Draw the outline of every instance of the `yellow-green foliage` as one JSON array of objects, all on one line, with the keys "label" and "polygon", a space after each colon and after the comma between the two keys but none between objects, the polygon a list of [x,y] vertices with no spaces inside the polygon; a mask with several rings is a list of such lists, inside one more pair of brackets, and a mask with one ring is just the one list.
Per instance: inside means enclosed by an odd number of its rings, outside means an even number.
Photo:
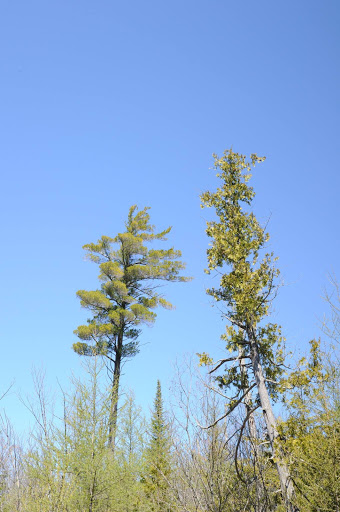
[{"label": "yellow-green foliage", "polygon": [[[100,269],[99,279],[102,283],[100,290],[90,291],[81,290],[77,292],[83,307],[91,311],[93,316],[86,325],[79,326],[74,332],[80,339],[89,343],[75,343],[72,348],[81,355],[116,355],[118,351],[120,356],[131,356],[138,352],[138,324],[155,322],[156,314],[152,310],[159,306],[169,309],[173,306],[156,291],[155,281],[185,281],[189,279],[179,274],[185,266],[180,259],[182,253],[173,249],[159,249],[146,247],[148,242],[164,241],[171,228],[155,234],[154,227],[150,224],[149,207],[138,211],[136,206],[132,206],[129,211],[125,232],[113,238],[104,236],[96,243],[91,243],[84,246],[88,259],[98,264]],[[124,351],[124,340],[129,349]]]},{"label": "yellow-green foliage", "polygon": [[287,461],[292,467],[292,474],[297,487],[301,510],[328,512],[337,511],[340,502],[340,375],[338,367],[332,361],[327,362],[326,354],[321,352],[319,341],[313,339],[310,343],[310,354],[308,359],[303,358],[299,361],[298,369],[291,373],[287,379],[282,382],[281,390],[286,392],[286,402],[289,415],[287,419],[280,424],[280,443],[287,455]]},{"label": "yellow-green foliage", "polygon": [[[218,288],[211,288],[206,291],[217,301],[222,301],[226,318],[230,323],[222,337],[229,352],[237,352],[241,348],[245,356],[249,356],[249,342],[246,337],[251,331],[257,342],[262,365],[268,380],[268,387],[274,399],[277,395],[274,382],[280,376],[283,359],[284,339],[281,334],[280,326],[272,323],[262,326],[261,322],[269,313],[270,303],[275,291],[275,280],[280,272],[275,266],[276,257],[268,252],[261,255],[270,236],[261,226],[250,209],[255,193],[249,183],[252,167],[266,159],[252,154],[249,162],[244,155],[233,152],[231,149],[224,152],[222,159],[214,154],[214,167],[222,183],[215,193],[206,192],[201,195],[202,207],[213,207],[218,220],[208,222],[206,233],[213,240],[207,252],[208,262],[207,274],[217,269],[221,276]],[[239,370],[235,366],[224,376],[219,378],[221,386],[235,385],[241,388],[245,384],[240,377]],[[207,354],[201,362],[205,363],[210,359]]]},{"label": "yellow-green foliage", "polygon": [[212,247],[208,249],[208,272],[226,264],[231,266],[230,272],[223,274],[221,278],[221,288],[217,290],[213,288],[208,291],[217,300],[226,300],[232,307],[232,318],[246,320],[253,323],[261,319],[268,311],[268,303],[265,298],[271,287],[273,279],[278,275],[278,270],[274,268],[273,263],[274,259],[271,253],[266,253],[261,262],[258,262],[259,252],[269,239],[269,235],[260,225],[252,212],[247,212],[243,206],[250,206],[255,194],[252,187],[248,186],[248,182],[251,177],[251,166],[265,159],[251,154],[251,162],[246,161],[246,157],[228,149],[220,159],[214,154],[215,162],[214,167],[219,171],[217,175],[222,181],[222,186],[214,193],[206,192],[201,195],[202,207],[214,207],[219,221],[207,222],[207,235],[213,239]]},{"label": "yellow-green foliage", "polygon": [[142,481],[145,494],[150,504],[150,509],[154,512],[162,512],[170,510],[169,501],[170,501],[169,486],[169,480],[171,472],[171,457],[170,448],[171,446],[169,428],[164,413],[160,382],[158,381],[153,413],[151,421],[149,442],[146,450],[143,470]]}]

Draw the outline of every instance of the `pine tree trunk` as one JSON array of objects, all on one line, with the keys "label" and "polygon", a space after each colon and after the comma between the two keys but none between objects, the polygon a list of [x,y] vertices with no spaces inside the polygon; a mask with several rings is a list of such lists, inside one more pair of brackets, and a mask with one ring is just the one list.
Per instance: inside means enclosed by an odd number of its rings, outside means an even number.
[{"label": "pine tree trunk", "polygon": [[117,348],[114,366],[114,371],[112,383],[111,396],[110,408],[109,419],[109,446],[114,454],[115,449],[116,435],[118,412],[119,384],[120,380],[121,364],[122,353],[123,337],[120,333],[117,342]]},{"label": "pine tree trunk", "polygon": [[272,408],[269,395],[265,381],[258,351],[258,347],[255,339],[254,338],[251,328],[248,332],[248,338],[250,342],[250,355],[255,378],[261,405],[267,429],[273,457],[276,459],[276,465],[280,483],[282,495],[284,500],[287,512],[297,512],[300,510],[294,505],[295,497],[295,493],[293,483],[290,476],[288,468],[282,459],[282,455],[275,446],[275,441],[278,437],[277,424]]}]

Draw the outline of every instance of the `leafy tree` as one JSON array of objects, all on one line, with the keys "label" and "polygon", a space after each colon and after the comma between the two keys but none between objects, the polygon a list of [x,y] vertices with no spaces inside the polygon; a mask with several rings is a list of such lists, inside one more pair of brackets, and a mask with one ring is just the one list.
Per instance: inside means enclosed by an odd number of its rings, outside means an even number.
[{"label": "leafy tree", "polygon": [[69,500],[69,508],[75,511],[82,510],[89,512],[100,512],[108,507],[114,496],[114,490],[117,478],[117,473],[111,451],[108,447],[108,419],[107,414],[109,397],[106,392],[100,388],[100,375],[103,369],[103,364],[98,362],[98,358],[93,358],[87,366],[87,378],[85,382],[74,380],[74,392],[68,400],[66,419],[65,446],[69,462],[69,487],[72,483],[74,490]]},{"label": "leafy tree", "polygon": [[337,279],[335,274],[330,274],[329,279],[332,286],[330,291],[328,290],[325,291],[325,300],[328,302],[331,316],[324,322],[323,327],[324,332],[327,336],[338,344],[340,344],[340,284]]},{"label": "leafy tree", "polygon": [[[279,273],[275,266],[275,259],[272,253],[267,253],[260,260],[260,253],[269,239],[268,233],[261,227],[254,214],[246,209],[251,205],[255,192],[248,184],[251,166],[264,160],[253,153],[249,163],[245,156],[235,153],[230,148],[221,159],[214,155],[217,176],[221,179],[222,185],[215,193],[206,192],[201,195],[202,207],[211,207],[215,209],[218,220],[207,223],[207,234],[212,240],[212,246],[208,250],[208,273],[216,269],[222,269],[226,264],[229,268],[227,272],[221,271],[220,287],[208,289],[208,293],[217,301],[222,302],[225,308],[224,316],[229,322],[226,332],[222,337],[225,341],[227,350],[234,352],[234,356],[225,358],[217,363],[212,371],[216,370],[229,361],[234,363],[223,375],[217,378],[221,386],[235,389],[236,395],[230,400],[229,409],[225,416],[231,413],[240,403],[244,402],[252,389],[257,387],[257,397],[251,406],[247,400],[248,413],[245,422],[249,419],[250,414],[261,407],[266,424],[273,457],[275,461],[280,481],[282,494],[287,511],[296,511],[295,504],[294,487],[282,455],[275,442],[278,436],[277,423],[272,409],[271,400],[276,398],[278,390],[275,383],[282,373],[282,339],[279,326],[271,323],[263,326],[263,321],[269,313],[270,303],[276,292],[275,279]],[[248,374],[242,371],[242,366],[236,364],[240,359],[247,360],[247,365],[253,376],[254,382]],[[200,361],[211,363],[211,359],[204,353]]]},{"label": "leafy tree", "polygon": [[291,474],[299,491],[299,501],[302,510],[329,512],[337,512],[340,507],[340,375],[339,366],[320,350],[320,342],[313,339],[310,343],[310,354],[308,359],[303,358],[299,361],[297,369],[289,375],[285,383],[286,392],[285,401],[289,414],[287,420],[279,424],[281,445],[288,454],[287,460],[292,466]]},{"label": "leafy tree", "polygon": [[169,500],[169,479],[171,471],[170,458],[170,440],[169,427],[166,421],[163,406],[161,387],[160,381],[157,381],[157,387],[153,413],[151,423],[150,439],[147,447],[145,464],[142,482],[143,480],[146,495],[150,501],[151,505],[151,509],[155,512],[166,512],[170,509]]},{"label": "leafy tree", "polygon": [[91,243],[84,246],[89,259],[99,265],[100,271],[99,278],[102,283],[100,290],[90,291],[81,290],[77,292],[83,307],[91,311],[93,315],[86,325],[79,326],[74,332],[82,341],[73,344],[73,348],[78,354],[89,356],[101,355],[106,358],[107,366],[112,373],[111,407],[109,421],[109,440],[114,449],[117,420],[119,385],[123,360],[135,356],[139,350],[138,340],[140,332],[139,326],[144,323],[151,323],[155,321],[156,315],[153,310],[158,306],[169,308],[173,306],[158,293],[157,288],[162,281],[188,281],[187,277],[179,276],[180,272],[185,266],[180,260],[181,252],[173,249],[160,249],[148,248],[146,244],[158,241],[164,241],[171,228],[155,234],[155,228],[150,224],[149,207],[138,212],[136,206],[132,206],[129,211],[125,233],[119,233],[114,239],[103,235],[97,243]]},{"label": "leafy tree", "polygon": [[[25,512],[50,512],[106,512],[113,510],[138,511],[137,504],[142,493],[140,480],[141,466],[141,449],[135,445],[133,434],[128,446],[129,461],[125,455],[121,456],[118,445],[115,457],[108,445],[108,412],[110,397],[107,390],[101,386],[104,363],[97,358],[90,358],[85,366],[87,378],[82,381],[73,378],[68,393],[63,393],[64,413],[61,419],[50,408],[50,402],[39,381],[38,400],[30,399],[28,405],[35,419],[35,424],[30,437],[30,444],[21,457],[19,468],[20,485],[13,481],[9,486],[5,496],[0,496],[0,510],[11,512],[15,510]],[[137,419],[131,399],[129,415]],[[138,457],[133,457],[138,450]]]},{"label": "leafy tree", "polygon": [[117,435],[117,448],[123,458],[126,462],[131,462],[131,460],[137,460],[141,459],[143,453],[145,441],[145,435],[147,427],[146,421],[142,412],[142,408],[136,405],[134,393],[130,390],[126,395],[124,404],[121,409],[120,418],[118,422]]},{"label": "leafy tree", "polygon": [[31,411],[34,422],[29,438],[29,444],[22,456],[22,465],[23,479],[21,505],[14,510],[23,511],[42,512],[46,510],[60,511],[65,510],[70,503],[70,498],[74,492],[73,479],[69,477],[70,473],[70,462],[67,437],[67,426],[66,409],[64,409],[64,417],[58,425],[54,424],[57,418],[54,408],[54,402],[46,389],[44,382],[44,373],[34,371],[33,375],[35,392],[33,396],[27,397],[23,404]]},{"label": "leafy tree", "polygon": [[119,466],[119,474],[120,482],[118,492],[115,493],[115,502],[117,510],[123,510],[126,512],[140,512],[143,508],[146,501],[141,477],[143,469],[143,456],[146,438],[146,423],[141,408],[136,405],[133,392],[129,392],[125,398],[125,402],[121,408],[118,422],[115,458]]},{"label": "leafy tree", "polygon": [[25,481],[22,462],[23,456],[23,447],[7,415],[3,412],[0,416],[0,508],[1,512],[13,512],[21,509],[23,500],[24,488]]}]

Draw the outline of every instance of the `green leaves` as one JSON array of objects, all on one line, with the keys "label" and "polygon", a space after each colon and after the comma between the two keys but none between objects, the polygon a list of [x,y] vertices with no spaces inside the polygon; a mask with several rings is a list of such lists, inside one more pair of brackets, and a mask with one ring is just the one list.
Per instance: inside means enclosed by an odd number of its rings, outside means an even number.
[{"label": "green leaves", "polygon": [[207,291],[218,301],[223,300],[229,309],[228,316],[240,324],[257,324],[268,312],[269,303],[268,299],[273,289],[273,282],[279,273],[274,265],[275,259],[272,253],[266,253],[259,263],[259,252],[269,240],[269,236],[258,222],[254,214],[250,211],[246,211],[244,207],[250,206],[255,194],[253,189],[247,184],[251,176],[250,170],[252,166],[265,159],[252,154],[249,163],[244,156],[230,150],[224,151],[224,155],[221,159],[214,155],[215,162],[214,167],[218,171],[217,176],[222,180],[222,185],[215,193],[205,192],[201,197],[202,207],[214,207],[218,220],[207,223],[207,234],[212,240],[212,246],[207,250],[208,262],[208,273],[219,267],[229,266],[230,271],[222,274],[219,289],[212,288]]},{"label": "green leaves", "polygon": [[[275,381],[282,374],[282,352],[278,353],[273,347],[279,348],[283,342],[279,326],[272,324],[258,327],[269,313],[271,299],[275,296],[276,286],[275,281],[280,272],[275,266],[276,259],[273,254],[268,252],[261,255],[270,236],[259,223],[251,209],[252,202],[255,195],[253,188],[249,186],[252,167],[265,159],[252,154],[249,161],[244,156],[230,150],[225,151],[222,159],[214,154],[214,166],[222,185],[214,192],[205,192],[201,197],[202,207],[211,207],[215,209],[217,219],[207,223],[207,235],[213,241],[207,251],[208,273],[219,268],[220,279],[219,286],[206,290],[217,302],[223,302],[226,317],[231,324],[222,338],[230,352],[238,352],[239,348],[245,351],[245,356],[250,354],[249,334],[256,338],[263,367],[268,377],[272,382],[267,384],[273,398],[277,397]],[[222,378],[221,382],[237,385],[237,371],[233,372]]]},{"label": "green leaves", "polygon": [[[274,279],[278,274],[278,270],[274,266],[275,259],[271,253],[266,253],[262,261],[258,264],[259,252],[270,238],[267,232],[261,227],[253,213],[244,211],[242,204],[250,205],[255,194],[253,189],[246,184],[251,176],[249,172],[251,164],[246,161],[245,157],[229,150],[224,153],[224,157],[220,159],[215,155],[215,168],[222,171],[216,175],[223,180],[223,185],[214,193],[207,192],[201,195],[202,207],[214,207],[219,221],[208,222],[206,231],[208,236],[213,239],[212,247],[207,250],[208,262],[208,272],[225,265],[230,267],[230,272],[223,274],[220,282],[221,286],[220,290],[212,289],[207,291],[217,300],[223,300],[228,303],[233,317],[244,320],[245,315],[248,316],[247,322],[256,322],[268,312],[268,303],[266,299],[271,291]],[[251,158],[252,164],[264,160],[252,154]]]},{"label": "green leaves", "polygon": [[299,498],[301,510],[335,511],[338,507],[340,492],[340,481],[338,468],[340,467],[340,377],[339,368],[336,361],[320,350],[320,341],[313,339],[310,343],[310,352],[308,358],[302,358],[298,364],[298,368],[282,381],[281,390],[285,395],[285,403],[289,414],[287,419],[279,424],[280,435],[279,444],[287,455],[287,462],[294,467],[294,476],[300,492]]}]

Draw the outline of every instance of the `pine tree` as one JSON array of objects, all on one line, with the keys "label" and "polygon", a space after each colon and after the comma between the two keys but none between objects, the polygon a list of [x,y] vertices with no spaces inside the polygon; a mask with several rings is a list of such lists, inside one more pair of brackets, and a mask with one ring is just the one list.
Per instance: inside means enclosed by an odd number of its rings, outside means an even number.
[{"label": "pine tree", "polygon": [[89,259],[99,265],[100,271],[99,279],[102,283],[100,290],[90,291],[81,290],[76,293],[81,301],[81,305],[92,312],[93,316],[86,325],[79,326],[74,332],[82,341],[74,344],[73,348],[79,355],[92,356],[101,355],[105,357],[112,376],[111,405],[109,424],[109,433],[110,443],[114,450],[118,405],[119,387],[122,363],[125,359],[135,356],[139,350],[138,338],[140,333],[139,325],[143,323],[154,323],[156,316],[154,310],[158,305],[167,308],[173,307],[155,290],[164,281],[186,281],[190,278],[179,276],[180,271],[186,266],[180,261],[181,252],[173,249],[158,249],[148,248],[146,244],[156,241],[164,241],[171,228],[155,234],[155,228],[150,224],[149,207],[138,212],[136,206],[132,206],[129,211],[125,233],[119,233],[114,239],[103,235],[97,243],[91,243],[84,246]]},{"label": "pine tree", "polygon": [[170,510],[169,499],[169,480],[171,471],[170,456],[171,458],[170,449],[171,445],[170,440],[169,427],[166,421],[163,406],[160,380],[158,380],[153,412],[151,421],[150,438],[146,453],[143,480],[146,496],[150,500],[151,508],[154,512],[166,512]]},{"label": "pine tree", "polygon": [[[261,407],[266,424],[273,457],[276,462],[284,503],[288,511],[299,510],[295,507],[294,486],[281,452],[275,447],[278,436],[277,423],[273,413],[271,401],[277,396],[277,387],[275,383],[282,372],[282,356],[280,327],[271,323],[263,326],[263,321],[269,313],[271,301],[276,291],[275,279],[279,273],[275,265],[275,259],[272,253],[266,253],[260,261],[260,252],[268,241],[270,237],[261,226],[252,212],[246,210],[251,204],[255,194],[252,187],[248,186],[251,166],[265,159],[253,154],[249,163],[245,157],[228,149],[221,159],[214,155],[217,176],[222,180],[222,186],[214,193],[206,192],[201,195],[202,207],[214,207],[218,221],[208,222],[207,233],[213,242],[207,252],[208,258],[208,272],[228,266],[230,271],[221,274],[220,287],[208,290],[209,294],[217,301],[221,302],[225,309],[224,316],[230,324],[222,337],[225,341],[227,350],[234,352],[234,356],[226,358],[218,362],[212,372],[229,362],[233,362],[232,367],[226,370],[225,374],[217,378],[221,386],[234,388],[235,392],[225,416],[229,414],[241,403],[246,401],[248,411],[245,423],[257,408]],[[247,361],[247,367],[252,373],[253,379],[237,365],[241,359]],[[257,398],[250,404],[249,392],[257,387]],[[201,358],[202,362],[213,362],[204,353]]]}]

